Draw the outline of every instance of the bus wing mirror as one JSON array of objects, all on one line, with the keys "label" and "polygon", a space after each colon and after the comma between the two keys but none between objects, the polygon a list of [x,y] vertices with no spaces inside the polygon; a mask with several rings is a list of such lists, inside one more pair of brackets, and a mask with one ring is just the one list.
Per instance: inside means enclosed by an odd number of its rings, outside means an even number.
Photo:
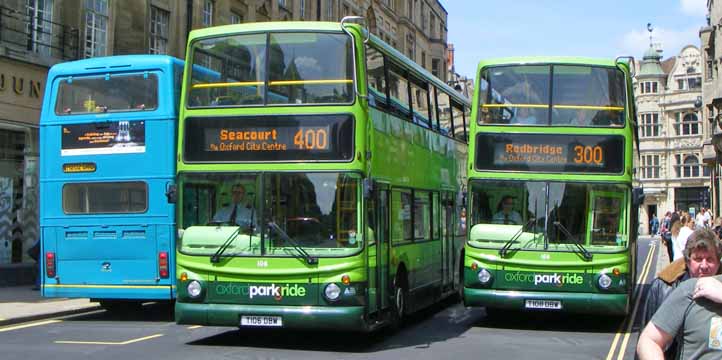
[{"label": "bus wing mirror", "polygon": [[177,188],[175,184],[168,183],[166,186],[166,190],[165,194],[167,198],[168,203],[174,204],[177,203]]},{"label": "bus wing mirror", "polygon": [[639,207],[644,201],[645,197],[644,193],[643,188],[639,187],[635,187],[637,188],[633,188],[632,195],[632,205],[635,207]]}]

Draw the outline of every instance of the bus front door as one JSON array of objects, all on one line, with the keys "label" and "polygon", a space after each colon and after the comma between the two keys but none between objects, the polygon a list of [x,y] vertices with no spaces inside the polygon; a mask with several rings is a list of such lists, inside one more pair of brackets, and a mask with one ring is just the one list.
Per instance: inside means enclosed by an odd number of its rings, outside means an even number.
[{"label": "bus front door", "polygon": [[388,227],[389,211],[389,197],[388,188],[383,185],[376,184],[376,190],[371,198],[367,202],[368,274],[368,288],[367,294],[368,314],[370,318],[376,316],[389,306],[389,247]]}]

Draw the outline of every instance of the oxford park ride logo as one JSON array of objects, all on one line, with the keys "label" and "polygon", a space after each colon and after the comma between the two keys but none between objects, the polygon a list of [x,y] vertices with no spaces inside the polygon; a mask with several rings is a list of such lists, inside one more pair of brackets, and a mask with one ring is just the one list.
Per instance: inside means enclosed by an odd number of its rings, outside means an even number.
[{"label": "oxford park ride logo", "polygon": [[504,276],[505,281],[518,283],[533,284],[534,286],[545,285],[550,285],[560,287],[566,285],[582,285],[584,282],[584,276],[574,273],[541,273],[507,272]]},{"label": "oxford park ride logo", "polygon": [[305,297],[307,290],[305,287],[298,284],[292,284],[278,285],[274,284],[266,285],[250,285],[229,283],[227,284],[218,284],[216,287],[216,293],[219,295],[237,295],[248,296],[250,300],[256,297],[272,297],[276,300],[279,301],[286,297]]}]

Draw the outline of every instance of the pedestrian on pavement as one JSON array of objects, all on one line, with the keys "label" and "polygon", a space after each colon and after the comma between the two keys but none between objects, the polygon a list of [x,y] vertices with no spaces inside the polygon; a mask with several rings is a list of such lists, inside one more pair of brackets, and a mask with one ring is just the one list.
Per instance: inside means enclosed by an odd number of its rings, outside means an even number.
[{"label": "pedestrian on pavement", "polygon": [[703,218],[704,226],[708,228],[710,228],[712,225],[712,214],[708,208],[703,208],[704,210]]},{"label": "pedestrian on pavement", "polygon": [[656,215],[656,214],[652,213],[652,218],[650,222],[650,235],[653,237],[657,235],[658,234],[659,226],[659,220]]},{"label": "pedestrian on pavement", "polygon": [[[651,284],[642,316],[642,322],[645,326],[638,343],[637,354],[640,359],[675,359],[679,351],[686,355],[682,359],[687,359],[686,354],[697,350],[687,348],[688,339],[681,336],[687,334],[687,327],[695,328],[701,324],[687,324],[686,320],[682,325],[676,323],[672,327],[670,319],[676,317],[670,313],[682,316],[687,312],[688,307],[681,303],[685,302],[678,291],[683,291],[684,296],[689,295],[685,290],[689,290],[690,284],[698,278],[709,277],[719,274],[722,250],[715,234],[706,228],[695,231],[688,239],[684,252],[684,258],[673,262],[663,269]],[[682,349],[678,347],[683,339],[685,345]],[[714,358],[718,358],[721,353],[717,353]]]},{"label": "pedestrian on pavement", "polygon": [[683,252],[686,246],[687,239],[693,232],[695,228],[695,221],[688,215],[682,215],[679,222],[673,224],[672,229],[672,234],[673,256],[670,261],[674,261],[683,257]]},{"label": "pedestrian on pavement", "polygon": [[705,226],[705,218],[704,213],[705,215],[705,210],[704,208],[700,208],[700,212],[696,214],[695,219],[696,228],[704,228]]}]

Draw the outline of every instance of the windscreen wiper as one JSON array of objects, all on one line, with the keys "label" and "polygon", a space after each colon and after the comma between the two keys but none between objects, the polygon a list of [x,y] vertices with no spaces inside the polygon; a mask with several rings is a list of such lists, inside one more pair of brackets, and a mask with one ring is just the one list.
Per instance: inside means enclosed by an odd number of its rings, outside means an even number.
[{"label": "windscreen wiper", "polygon": [[221,256],[227,249],[233,241],[237,235],[241,232],[242,228],[241,226],[238,226],[234,232],[228,237],[217,251],[212,255],[210,259],[211,263],[218,263],[220,260]]},{"label": "windscreen wiper", "polygon": [[311,256],[294,240],[281,228],[273,221],[269,221],[267,224],[270,228],[277,232],[282,239],[293,247],[300,256],[301,257],[297,257],[305,260],[307,264],[311,265],[318,264],[318,259]]},{"label": "windscreen wiper", "polygon": [[517,231],[504,245],[499,251],[500,256],[505,257],[508,252],[513,244],[521,235],[528,226],[536,221],[536,219],[532,218]]},{"label": "windscreen wiper", "polygon": [[571,234],[565,226],[558,221],[553,221],[553,225],[560,229],[565,236],[573,241],[574,245],[576,246],[580,253],[586,261],[591,261],[593,256],[582,244],[579,239]]}]

